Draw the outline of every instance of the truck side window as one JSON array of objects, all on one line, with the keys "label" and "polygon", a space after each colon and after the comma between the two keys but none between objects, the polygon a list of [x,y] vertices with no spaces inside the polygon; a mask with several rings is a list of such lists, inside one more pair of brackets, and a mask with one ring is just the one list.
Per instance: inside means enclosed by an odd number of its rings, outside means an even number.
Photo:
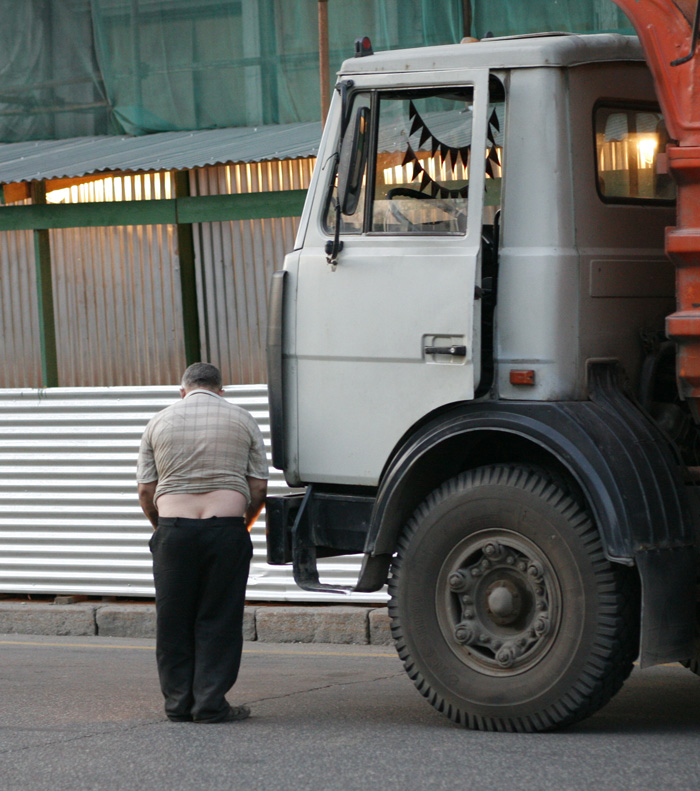
[{"label": "truck side window", "polygon": [[471,89],[444,89],[428,91],[387,93],[380,96],[377,150],[374,172],[374,190],[372,204],[371,231],[395,234],[466,234],[473,104]]},{"label": "truck side window", "polygon": [[[367,168],[366,163],[360,192],[357,202],[357,207],[352,215],[341,215],[340,234],[359,234],[363,231],[365,208],[365,198],[367,183]],[[337,195],[337,160],[334,165],[334,173],[330,188],[323,224],[326,233],[333,234],[335,230]],[[349,112],[351,114],[356,113],[360,107],[370,108],[371,95],[365,94],[357,94],[353,97]]]},{"label": "truck side window", "polygon": [[597,181],[599,194],[604,201],[614,203],[624,203],[650,201],[673,201],[675,197],[675,186],[670,176],[659,165],[659,154],[664,154],[669,138],[660,112],[653,109],[610,105],[596,105],[594,112],[595,122]]}]

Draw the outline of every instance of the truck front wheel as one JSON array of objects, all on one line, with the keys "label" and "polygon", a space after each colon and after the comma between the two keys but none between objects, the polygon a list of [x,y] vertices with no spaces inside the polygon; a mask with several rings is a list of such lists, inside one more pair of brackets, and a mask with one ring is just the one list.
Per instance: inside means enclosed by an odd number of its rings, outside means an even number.
[{"label": "truck front wheel", "polygon": [[538,731],[569,724],[593,713],[615,694],[629,674],[638,649],[638,586],[635,572],[606,560],[598,533],[586,510],[544,472],[523,467],[501,465],[472,470],[444,483],[418,507],[401,536],[390,580],[392,632],[403,665],[418,689],[434,707],[458,723],[481,730]]}]

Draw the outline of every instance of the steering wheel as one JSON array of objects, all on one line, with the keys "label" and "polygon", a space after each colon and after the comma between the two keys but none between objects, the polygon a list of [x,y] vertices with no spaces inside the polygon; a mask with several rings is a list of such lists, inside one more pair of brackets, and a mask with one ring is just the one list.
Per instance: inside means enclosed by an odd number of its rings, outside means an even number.
[{"label": "steering wheel", "polygon": [[397,204],[392,202],[396,198],[410,198],[420,200],[427,200],[431,201],[433,206],[445,212],[450,219],[455,219],[458,223],[462,213],[455,204],[445,199],[435,198],[428,194],[405,186],[397,186],[388,191],[386,197],[390,201],[389,208],[393,218],[409,231],[414,232],[424,230],[423,225],[414,223],[402,212]]},{"label": "steering wheel", "polygon": [[402,186],[391,188],[387,193],[387,199],[392,200],[398,197],[406,197],[423,200],[427,200],[431,199],[431,196],[423,192],[410,188]]}]

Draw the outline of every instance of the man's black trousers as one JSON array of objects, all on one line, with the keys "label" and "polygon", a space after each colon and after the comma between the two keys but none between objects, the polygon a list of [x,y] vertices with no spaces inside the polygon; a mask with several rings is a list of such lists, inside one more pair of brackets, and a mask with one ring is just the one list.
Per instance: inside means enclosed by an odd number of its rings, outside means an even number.
[{"label": "man's black trousers", "polygon": [[209,519],[161,518],[150,542],[153,560],[156,597],[156,657],[167,717],[173,720],[218,721],[228,713],[229,706],[224,697],[236,681],[242,653],[242,626],[246,585],[252,552],[252,543],[242,517],[214,517]]}]

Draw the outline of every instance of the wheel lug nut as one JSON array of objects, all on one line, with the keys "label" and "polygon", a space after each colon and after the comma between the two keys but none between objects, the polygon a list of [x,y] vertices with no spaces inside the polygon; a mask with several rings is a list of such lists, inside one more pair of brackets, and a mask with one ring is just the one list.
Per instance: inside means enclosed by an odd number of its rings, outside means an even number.
[{"label": "wheel lug nut", "polygon": [[472,619],[476,616],[475,615],[474,611],[470,608],[468,608],[463,611],[463,617],[466,619]]},{"label": "wheel lug nut", "polygon": [[497,542],[489,542],[484,546],[483,550],[483,554],[490,558],[495,560],[502,556],[503,552],[502,546]]},{"label": "wheel lug nut", "polygon": [[514,565],[515,563],[515,557],[511,555],[508,555],[506,558],[506,563],[509,565]]},{"label": "wheel lug nut", "polygon": [[470,573],[472,577],[476,578],[480,576],[481,576],[482,572],[480,568],[476,567],[474,567],[470,569]]},{"label": "wheel lug nut", "polygon": [[469,580],[463,570],[456,570],[449,575],[448,582],[451,589],[456,592],[464,591],[469,584]]},{"label": "wheel lug nut", "polygon": [[503,646],[496,654],[496,659],[499,664],[503,667],[511,667],[515,660],[515,653],[510,646]]},{"label": "wheel lug nut", "polygon": [[468,595],[464,595],[460,598],[465,605],[469,605],[473,603],[472,597]]},{"label": "wheel lug nut", "polygon": [[541,611],[545,611],[547,608],[547,603],[544,601],[539,601],[537,605],[538,609]]},{"label": "wheel lug nut", "polygon": [[457,642],[466,645],[471,644],[474,640],[475,635],[472,629],[466,624],[460,622],[455,629],[454,635]]},{"label": "wheel lug nut", "polygon": [[539,617],[534,624],[534,628],[536,632],[540,637],[548,633],[550,627],[549,620],[544,617]]},{"label": "wheel lug nut", "polygon": [[533,579],[538,581],[542,579],[544,571],[542,564],[538,561],[531,561],[528,567],[528,573]]},{"label": "wheel lug nut", "polygon": [[521,559],[518,563],[518,569],[523,572],[526,572],[527,568],[527,564],[526,561]]}]

